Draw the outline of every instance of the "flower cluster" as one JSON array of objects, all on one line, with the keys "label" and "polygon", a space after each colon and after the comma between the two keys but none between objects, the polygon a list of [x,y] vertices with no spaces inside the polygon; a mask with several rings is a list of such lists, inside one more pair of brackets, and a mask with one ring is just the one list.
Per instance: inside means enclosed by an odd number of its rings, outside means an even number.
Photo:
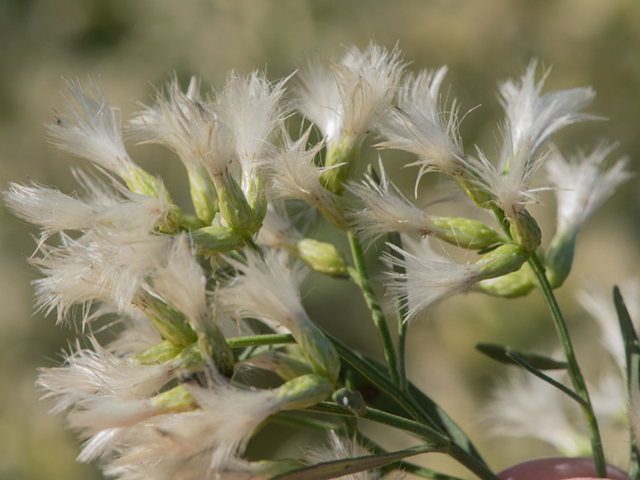
[{"label": "flower cluster", "polygon": [[[477,147],[475,156],[465,151],[458,130],[458,105],[443,102],[440,92],[447,68],[410,74],[398,48],[388,50],[372,43],[363,52],[353,47],[336,63],[312,58],[290,77],[272,84],[263,73],[229,74],[224,87],[203,98],[195,78],[184,92],[175,78],[125,128],[140,141],[158,143],[176,153],[187,170],[194,215],[175,204],[162,181],[135,164],[124,146],[119,114],[96,85],[69,83],[68,112],[47,129],[53,145],[93,163],[94,171],[74,170],[84,194],[71,196],[41,185],[13,185],[3,194],[8,207],[18,216],[43,228],[33,263],[44,276],[35,281],[38,307],[48,313],[56,310],[59,322],[69,321],[75,306],[81,306],[83,333],[101,316],[118,314],[122,327],[115,341],[103,346],[89,333],[66,353],[64,365],[41,370],[38,383],[54,401],[53,413],[66,412],[68,424],[86,439],[78,460],[102,459],[105,473],[121,480],[221,478],[237,479],[284,478],[379,478],[378,473],[359,473],[389,464],[416,473],[427,472],[400,459],[424,452],[446,452],[482,478],[495,478],[471,443],[451,420],[433,419],[433,408],[412,398],[406,377],[402,344],[395,348],[363,262],[360,241],[387,237],[388,294],[400,298],[400,331],[434,301],[472,290],[506,298],[526,294],[538,284],[531,265],[545,265],[551,287],[561,286],[570,271],[577,234],[585,220],[629,177],[622,159],[607,169],[603,162],[613,149],[604,145],[567,162],[550,145],[552,134],[568,125],[597,117],[581,112],[595,97],[588,87],[542,94],[543,81],[536,81],[536,61],[531,62],[522,78],[501,83],[500,96],[505,112],[502,149],[494,163]],[[424,440],[422,447],[389,453],[354,431],[353,420],[331,425],[335,456],[318,451],[298,460],[249,462],[242,458],[246,444],[265,422],[277,421],[327,427],[292,412],[311,408],[317,412],[362,417],[407,430]],[[325,334],[306,312],[298,289],[307,268],[337,278],[349,278],[361,287],[385,347],[386,368],[371,362]],[[382,139],[377,148],[404,150],[417,155],[417,185],[423,175],[433,171],[452,177],[473,203],[497,216],[498,230],[475,219],[429,215],[390,181],[381,163],[361,180],[355,178],[364,139],[375,131]],[[354,266],[350,266],[337,246],[308,237],[290,221],[288,206],[301,203],[315,209],[350,237]],[[526,208],[538,198],[533,176],[544,163],[558,200],[558,229],[546,256],[541,250],[541,230]],[[444,258],[425,258],[404,251],[399,234],[430,237],[483,254],[476,263],[458,264]],[[351,376],[354,369],[391,394],[413,421],[367,407]],[[275,371],[282,383],[273,389],[254,388],[240,372],[247,367]],[[313,123],[298,139],[292,139],[285,124],[296,109]],[[309,144],[313,127],[324,136],[316,145]]]}]

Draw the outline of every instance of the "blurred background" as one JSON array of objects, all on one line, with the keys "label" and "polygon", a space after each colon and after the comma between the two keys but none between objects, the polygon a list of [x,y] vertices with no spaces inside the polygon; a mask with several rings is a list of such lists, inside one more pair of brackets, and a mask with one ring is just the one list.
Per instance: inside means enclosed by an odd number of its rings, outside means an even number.
[{"label": "blurred background", "polygon": [[[640,3],[634,0],[413,0],[185,0],[1,0],[0,5],[0,189],[10,181],[24,183],[33,180],[71,194],[75,187],[69,168],[81,162],[47,146],[42,125],[53,121],[53,109],[63,110],[64,78],[97,78],[111,103],[120,107],[125,122],[137,108],[134,99],[150,104],[155,87],[162,87],[175,71],[184,84],[190,75],[200,75],[203,86],[221,87],[229,69],[243,74],[265,67],[272,81],[290,74],[306,53],[317,52],[330,58],[340,58],[346,44],[364,48],[371,39],[391,49],[398,42],[413,70],[449,65],[444,92],[459,99],[462,113],[480,105],[464,119],[461,129],[467,150],[477,144],[494,159],[501,138],[495,124],[503,118],[496,91],[497,81],[520,75],[533,56],[552,69],[545,90],[591,85],[598,93],[591,111],[609,119],[570,127],[555,138],[564,154],[571,154],[578,145],[590,150],[600,138],[621,143],[614,156],[629,155],[634,172],[640,158],[639,114],[640,110]],[[0,478],[16,480],[77,479],[100,478],[97,468],[74,462],[80,445],[74,434],[63,429],[63,419],[47,417],[48,401],[39,402],[35,381],[38,367],[50,367],[60,360],[59,353],[75,335],[73,328],[54,325],[55,318],[33,313],[33,293],[30,281],[37,277],[26,261],[34,250],[37,231],[0,209]],[[552,448],[536,440],[488,439],[476,418],[493,384],[507,373],[505,368],[482,357],[472,346],[481,340],[550,353],[558,347],[542,298],[535,292],[525,299],[508,301],[471,294],[442,304],[412,324],[408,347],[410,377],[438,401],[469,432],[496,471],[524,459],[555,454]],[[638,177],[625,185],[590,222],[579,237],[574,273],[558,293],[588,378],[596,379],[609,362],[597,342],[597,327],[574,300],[574,293],[589,279],[608,290],[616,282],[637,273],[640,230],[637,209],[640,204]],[[376,334],[367,319],[363,301],[353,286],[312,275],[307,281],[305,301],[312,317],[353,346],[379,356]],[[147,170],[164,178],[177,203],[188,206],[186,178],[177,159],[159,147],[130,145],[130,155]],[[249,449],[250,456],[297,454],[299,447],[272,440],[288,433],[281,428],[263,433]],[[391,177],[411,192],[417,170],[398,168],[412,157],[399,153],[381,153]],[[532,210],[549,242],[554,223],[554,196],[546,193]],[[604,440],[612,461],[625,466],[628,437],[605,431]],[[423,180],[420,191],[422,204],[441,197],[436,177]],[[465,471],[440,458],[423,456],[415,461],[467,477]],[[366,429],[386,447],[410,445],[408,439]],[[344,237],[320,227],[317,234],[346,248]],[[376,245],[368,251],[372,268],[379,268]],[[370,150],[363,164],[376,159],[377,153]]]}]

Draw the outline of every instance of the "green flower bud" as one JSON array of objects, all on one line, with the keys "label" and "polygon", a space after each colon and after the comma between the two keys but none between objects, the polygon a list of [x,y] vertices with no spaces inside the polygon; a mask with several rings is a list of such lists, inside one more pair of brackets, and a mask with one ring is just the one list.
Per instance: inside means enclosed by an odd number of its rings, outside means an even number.
[{"label": "green flower bud", "polygon": [[322,242],[309,238],[304,238],[297,242],[292,247],[287,249],[292,255],[301,260],[312,269],[324,274],[332,276],[346,275],[348,267],[341,253],[331,243]]},{"label": "green flower bud", "polygon": [[170,204],[170,211],[164,224],[159,227],[159,230],[164,233],[174,233],[182,224],[182,211],[178,206],[171,203],[172,201],[170,194],[164,188],[163,184],[157,179],[133,163],[124,162],[124,166],[127,170],[122,173],[122,177],[130,190],[135,193],[154,197],[160,199],[163,194]]},{"label": "green flower bud", "polygon": [[250,234],[254,234],[259,230],[266,215],[268,202],[267,203],[266,192],[262,175],[256,171],[253,177],[243,182],[243,189],[245,192],[246,198],[251,210],[251,219],[249,229]]},{"label": "green flower bud", "polygon": [[349,409],[356,415],[361,416],[366,413],[366,405],[360,392],[349,390],[345,388],[341,388],[333,393],[332,398],[334,402]]},{"label": "green flower bud", "polygon": [[500,277],[482,281],[474,286],[472,290],[477,291],[493,296],[508,298],[513,298],[528,295],[535,287],[535,278],[533,273],[528,264],[524,264],[519,270]]},{"label": "green flower bud", "polygon": [[150,406],[161,409],[165,413],[176,413],[188,411],[197,408],[197,403],[191,394],[182,386],[177,386],[169,390],[159,394],[149,399]]},{"label": "green flower bud", "polygon": [[473,220],[465,218],[451,217],[439,217],[435,216],[430,218],[430,222],[433,228],[431,233],[438,238],[442,240],[462,248],[475,249],[483,249],[495,244],[502,240],[500,234],[480,221]]},{"label": "green flower bud", "polygon": [[188,322],[184,314],[172,308],[158,298],[147,294],[139,303],[140,308],[145,312],[161,335],[171,343],[179,345],[187,346],[197,341],[197,335]]},{"label": "green flower bud", "polygon": [[163,340],[162,342],[139,353],[132,357],[132,361],[141,365],[156,365],[165,363],[173,359],[183,351],[183,347],[181,345],[177,345],[166,340]]},{"label": "green flower bud", "polygon": [[223,181],[217,183],[218,203],[219,210],[227,224],[234,232],[244,237],[250,233],[251,217],[251,208],[241,188],[235,180],[230,176],[225,176]]},{"label": "green flower bud", "polygon": [[516,215],[509,219],[510,225],[510,231],[513,241],[521,247],[525,251],[530,253],[535,251],[541,245],[541,231],[535,219],[525,210],[524,210],[522,215]]},{"label": "green flower bud", "polygon": [[191,199],[195,209],[197,217],[206,225],[210,226],[218,210],[218,202],[217,193],[214,184],[203,175],[201,169],[192,168],[194,169],[188,169],[190,188]]},{"label": "green flower bud", "polygon": [[514,244],[507,244],[499,247],[484,256],[480,262],[478,262],[480,278],[483,280],[500,277],[519,270],[530,255],[519,246]]},{"label": "green flower bud", "polygon": [[552,240],[545,260],[546,274],[551,285],[554,289],[562,286],[569,274],[571,269],[574,255],[574,251],[577,234],[577,230],[571,228],[558,231]]},{"label": "green flower bud", "polygon": [[191,232],[189,236],[194,246],[196,254],[214,255],[231,251],[242,241],[242,235],[227,227],[217,226],[209,226]]},{"label": "green flower bud", "polygon": [[344,184],[353,178],[359,160],[361,141],[352,135],[344,133],[337,142],[333,143],[328,147],[324,163],[325,167],[333,167],[324,172],[322,176],[323,185],[329,190],[339,195],[343,194],[344,188]]},{"label": "green flower bud", "polygon": [[203,331],[198,333],[198,344],[201,356],[206,359],[211,359],[218,369],[221,374],[229,378],[233,375],[235,360],[233,352],[219,328],[214,323],[210,318],[209,320],[204,322]]},{"label": "green flower bud", "polygon": [[298,334],[296,334],[296,339],[302,350],[307,361],[315,374],[323,376],[327,378],[333,383],[337,381],[341,366],[338,354],[333,344],[315,324],[309,319],[305,317],[300,323],[300,329]]},{"label": "green flower bud", "polygon": [[318,375],[311,374],[298,377],[285,383],[285,384],[274,390],[276,397],[281,403],[281,410],[303,409],[317,404],[323,401],[330,396],[333,390],[333,384],[325,377]]},{"label": "green flower bud", "polygon": [[290,380],[297,377],[313,373],[312,369],[306,361],[298,356],[278,351],[271,351],[253,358],[249,363],[260,368],[271,370],[284,380]]}]

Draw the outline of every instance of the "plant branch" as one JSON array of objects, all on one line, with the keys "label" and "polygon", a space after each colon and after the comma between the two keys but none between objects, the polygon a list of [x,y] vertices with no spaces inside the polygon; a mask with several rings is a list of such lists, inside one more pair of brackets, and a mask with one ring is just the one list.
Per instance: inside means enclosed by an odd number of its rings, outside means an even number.
[{"label": "plant branch", "polygon": [[359,241],[356,235],[348,231],[348,236],[353,259],[356,269],[349,271],[351,277],[354,281],[361,289],[365,300],[370,311],[376,328],[377,329],[392,380],[395,385],[399,385],[399,377],[397,369],[397,360],[395,350],[387,322],[379,301],[368,276],[365,265],[362,249]]},{"label": "plant branch", "polygon": [[591,403],[588,391],[577,361],[566,324],[556,300],[551,286],[546,276],[544,267],[535,253],[529,258],[529,263],[536,277],[541,292],[549,309],[566,356],[568,365],[568,371],[576,392],[584,401],[581,407],[586,421],[591,442],[593,457],[598,477],[604,478],[607,476],[606,469],[606,463],[601,439],[596,418]]}]

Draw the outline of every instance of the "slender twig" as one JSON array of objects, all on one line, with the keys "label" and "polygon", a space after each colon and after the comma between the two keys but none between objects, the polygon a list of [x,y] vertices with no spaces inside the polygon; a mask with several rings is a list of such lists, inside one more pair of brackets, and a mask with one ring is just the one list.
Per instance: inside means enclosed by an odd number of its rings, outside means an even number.
[{"label": "slender twig", "polygon": [[546,276],[544,267],[535,253],[529,258],[529,263],[536,277],[541,292],[549,309],[566,356],[568,365],[568,371],[576,392],[585,401],[581,406],[588,428],[597,475],[602,478],[606,478],[606,463],[601,439],[596,418],[591,403],[588,391],[577,361],[566,324],[556,300],[551,286]]},{"label": "slender twig", "polygon": [[355,272],[350,269],[350,275],[355,282],[361,289],[368,307],[371,312],[374,323],[378,332],[391,377],[395,385],[399,385],[399,378],[397,368],[397,362],[395,350],[387,322],[379,301],[367,274],[362,250],[358,237],[349,231],[348,236],[354,263],[356,267]]},{"label": "slender twig", "polygon": [[[406,369],[406,356],[405,352],[406,344],[406,335],[408,328],[406,320],[408,313],[408,305],[405,296],[399,295],[397,299],[398,327],[398,347],[397,364],[399,380],[399,389],[406,391],[408,387]],[[402,241],[399,232],[390,232],[388,236],[389,243],[395,245],[402,250]],[[406,270],[400,263],[395,263],[393,266],[394,271],[401,276],[406,273]],[[390,255],[397,256],[400,260],[404,260],[399,252],[393,249],[388,249]]]},{"label": "slender twig", "polygon": [[255,346],[295,343],[295,340],[291,334],[267,334],[263,335],[258,335],[226,338],[227,342],[231,348],[241,348]]},{"label": "slender twig", "polygon": [[582,406],[586,406],[585,400],[579,395],[561,383],[557,381],[535,368],[520,356],[513,352],[506,352],[507,356],[532,374],[563,392]]}]

